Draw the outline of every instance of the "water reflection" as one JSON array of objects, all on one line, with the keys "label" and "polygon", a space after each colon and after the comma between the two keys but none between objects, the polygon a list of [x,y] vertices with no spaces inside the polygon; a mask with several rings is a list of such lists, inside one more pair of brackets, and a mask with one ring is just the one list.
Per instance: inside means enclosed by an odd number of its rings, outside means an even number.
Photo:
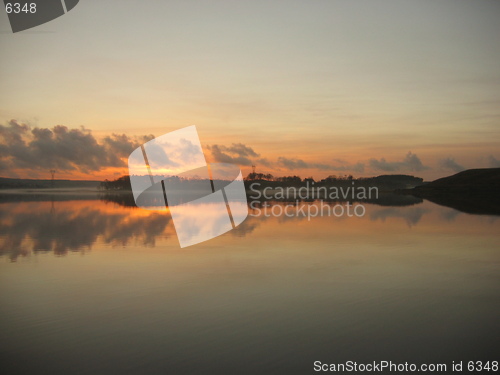
[{"label": "water reflection", "polygon": [[[353,360],[366,363],[383,359],[399,362],[448,363],[461,359],[492,360],[497,354],[499,331],[499,216],[470,215],[428,202],[399,207],[367,204],[364,217],[250,216],[233,231],[188,249],[181,249],[168,211],[147,211],[89,197],[85,200],[0,203],[0,268],[1,322],[0,361],[8,373],[34,373],[69,374],[133,374],[148,373],[178,374],[195,373],[303,374],[311,372],[314,360],[342,362]],[[289,202],[266,202],[276,207]],[[52,254],[67,254],[63,259]]]},{"label": "water reflection", "polygon": [[[167,241],[169,246],[178,246],[178,242],[168,209],[161,211],[147,211],[114,202],[87,197],[86,200],[21,202],[0,203],[0,256],[8,257],[14,262],[18,257],[41,252],[52,252],[57,255],[64,255],[69,252],[90,250],[97,241],[107,245],[128,245],[155,246],[158,240]],[[245,237],[264,225],[272,229],[282,225],[289,231],[295,231],[298,223],[312,222],[317,232],[326,235],[344,230],[349,233],[355,231],[366,233],[381,230],[372,223],[378,222],[386,226],[403,224],[410,229],[424,222],[428,225],[442,226],[446,223],[465,228],[471,229],[471,216],[452,209],[426,202],[404,206],[393,206],[365,204],[366,212],[363,217],[330,216],[324,217],[310,217],[298,214],[273,216],[264,214],[262,210],[251,208],[248,218],[240,225],[226,234],[224,238]],[[270,208],[290,206],[291,202],[263,202]],[[486,216],[480,222],[496,223],[496,216]],[[300,202],[301,205],[318,206],[319,202]],[[470,218],[462,221],[456,219],[462,216]],[[285,212],[283,209],[265,212]]]},{"label": "water reflection", "polygon": [[[381,192],[377,198],[355,200],[349,199],[322,199],[326,202],[332,203],[343,202],[347,202],[354,203],[354,202],[375,204],[382,206],[394,206],[401,207],[420,204],[425,200],[421,198],[410,195],[407,195]],[[126,207],[137,207],[133,196],[130,192],[122,191],[109,191],[100,193],[100,198],[105,201],[109,201],[114,202]],[[275,199],[266,199],[262,196],[258,199],[253,198],[250,192],[248,192],[248,201],[253,201],[260,200],[261,202],[270,201],[274,203],[279,202],[287,202],[306,201],[312,202],[316,199],[298,199],[294,198],[284,199],[278,201]],[[148,196],[142,197],[141,204],[148,206],[163,206],[163,203],[158,204],[152,195]]]},{"label": "water reflection", "polygon": [[420,207],[412,207],[407,209],[403,210],[396,208],[386,208],[373,211],[370,215],[371,220],[380,220],[384,222],[389,218],[401,218],[405,220],[409,227],[411,227],[419,223],[422,218],[424,214],[429,212],[429,209],[424,208]]},{"label": "water reflection", "polygon": [[19,256],[27,255],[31,252],[43,252],[52,251],[58,255],[63,255],[70,251],[84,251],[90,249],[95,242],[99,239],[107,244],[125,245],[135,240],[146,246],[154,246],[157,236],[171,236],[172,231],[167,230],[171,217],[165,212],[153,212],[145,214],[140,210],[120,207],[114,204],[107,204],[98,200],[88,200],[86,201],[33,202],[5,203],[0,205],[0,255],[8,255],[13,261]]}]

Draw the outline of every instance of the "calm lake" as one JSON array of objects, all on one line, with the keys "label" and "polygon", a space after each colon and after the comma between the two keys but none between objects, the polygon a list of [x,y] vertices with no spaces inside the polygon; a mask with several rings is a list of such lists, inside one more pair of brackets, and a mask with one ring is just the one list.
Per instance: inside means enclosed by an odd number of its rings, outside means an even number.
[{"label": "calm lake", "polygon": [[56,201],[49,198],[0,203],[0,363],[6,374],[29,373],[64,374],[265,374],[314,373],[313,361],[328,363],[382,361],[421,363],[447,363],[450,369],[452,361],[498,360],[500,329],[500,216],[471,215],[428,202],[399,206],[367,205],[364,217],[249,217],[237,229],[198,245],[181,249],[168,211],[149,211],[89,197]]}]

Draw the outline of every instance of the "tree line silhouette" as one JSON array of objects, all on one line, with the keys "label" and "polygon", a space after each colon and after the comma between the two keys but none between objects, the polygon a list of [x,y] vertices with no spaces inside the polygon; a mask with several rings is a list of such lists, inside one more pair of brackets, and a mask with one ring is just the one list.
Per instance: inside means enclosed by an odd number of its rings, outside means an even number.
[{"label": "tree line silhouette", "polygon": [[[422,178],[409,175],[382,175],[374,177],[362,177],[356,178],[351,175],[331,175],[320,180],[316,180],[312,177],[302,178],[296,175],[290,176],[282,176],[276,177],[271,174],[257,173],[249,173],[244,179],[247,188],[251,183],[259,182],[263,187],[270,186],[299,186],[308,185],[322,186],[355,184],[369,186],[378,186],[390,189],[402,189],[421,185],[424,182]],[[100,183],[100,189],[106,191],[131,190],[130,176],[125,175],[114,180],[106,180]]]}]

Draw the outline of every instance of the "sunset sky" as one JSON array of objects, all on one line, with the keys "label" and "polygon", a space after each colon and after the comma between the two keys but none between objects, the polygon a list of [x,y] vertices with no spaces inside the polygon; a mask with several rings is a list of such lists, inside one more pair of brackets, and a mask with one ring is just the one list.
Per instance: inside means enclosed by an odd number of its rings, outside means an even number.
[{"label": "sunset sky", "polygon": [[412,174],[430,180],[470,168],[500,167],[500,2],[491,0],[394,1],[390,0],[340,1],[194,1],[82,0],[71,12],[49,23],[13,35],[5,12],[0,12],[0,177],[49,178],[52,166],[58,170],[56,178],[89,179],[115,178],[127,173],[126,160],[129,152],[150,137],[195,124],[209,161],[235,161],[247,174],[256,163],[258,172],[321,178],[334,173],[368,176],[392,173]]}]

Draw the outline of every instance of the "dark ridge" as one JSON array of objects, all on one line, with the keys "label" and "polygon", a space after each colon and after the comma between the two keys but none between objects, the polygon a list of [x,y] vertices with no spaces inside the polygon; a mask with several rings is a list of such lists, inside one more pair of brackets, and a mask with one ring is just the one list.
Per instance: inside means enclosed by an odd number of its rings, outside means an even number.
[{"label": "dark ridge", "polygon": [[401,191],[403,193],[426,199],[434,203],[453,208],[466,213],[477,214],[500,215],[500,168],[490,168],[486,169],[474,169],[463,171],[451,176],[439,179],[429,183],[414,188]]}]

